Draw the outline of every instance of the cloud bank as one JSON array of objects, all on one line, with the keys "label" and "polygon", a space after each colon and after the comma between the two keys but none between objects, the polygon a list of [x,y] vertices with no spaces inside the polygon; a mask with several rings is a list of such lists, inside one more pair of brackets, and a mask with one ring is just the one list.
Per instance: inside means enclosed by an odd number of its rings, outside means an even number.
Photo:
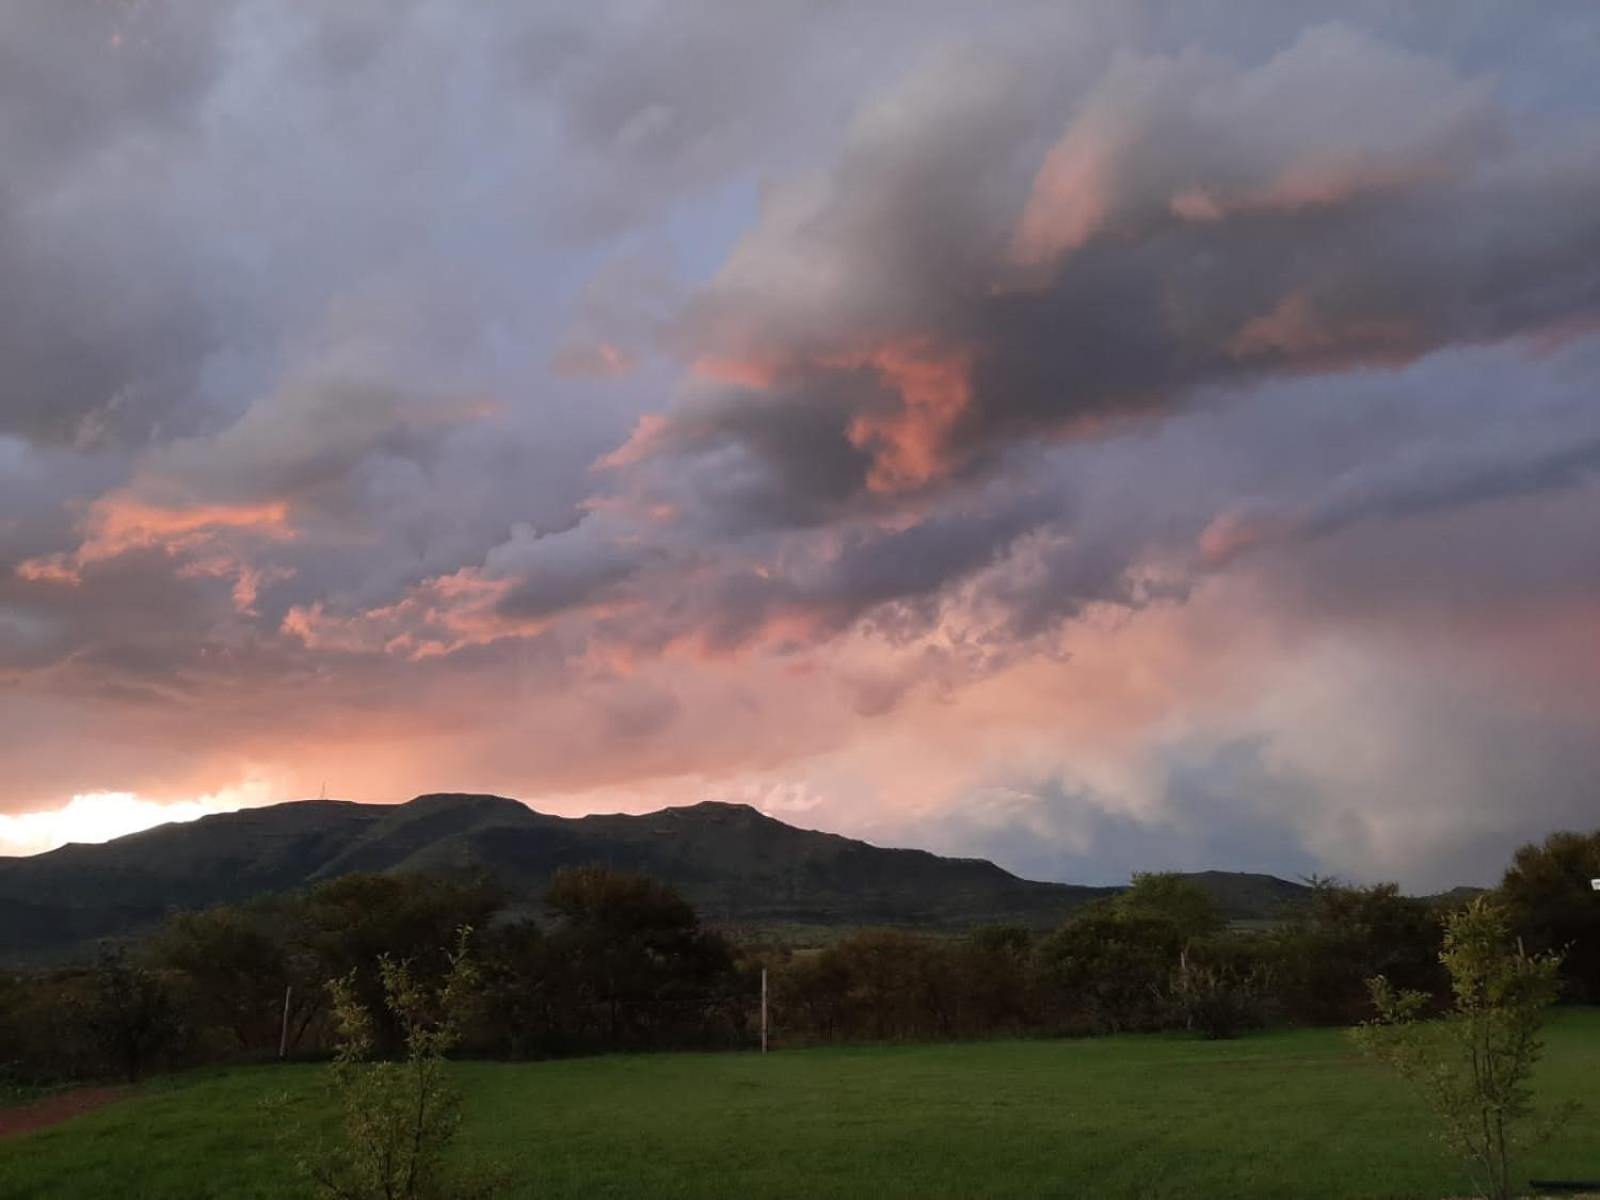
[{"label": "cloud bank", "polygon": [[38,846],[79,795],[134,793],[159,806],[274,790],[392,801],[432,788],[500,790],[564,812],[730,797],[844,832],[994,857],[1037,876],[1101,881],[1140,867],[1209,865],[1445,884],[1489,879],[1517,840],[1589,819],[1600,713],[1600,404],[1600,98],[1583,52],[1600,34],[1589,5],[1350,6],[1336,23],[1289,3],[1223,14],[1191,5],[602,5],[592,10],[424,2],[288,12],[270,3],[137,0],[89,7],[23,3],[0,17],[0,275],[0,741],[12,783],[0,804]]}]

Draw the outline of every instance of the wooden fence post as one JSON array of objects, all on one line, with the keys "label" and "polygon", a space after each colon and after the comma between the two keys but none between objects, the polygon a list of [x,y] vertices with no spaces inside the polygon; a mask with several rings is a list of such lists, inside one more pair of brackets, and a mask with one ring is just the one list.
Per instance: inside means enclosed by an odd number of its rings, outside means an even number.
[{"label": "wooden fence post", "polygon": [[281,1028],[279,1056],[280,1062],[286,1058],[288,1038],[288,1031],[292,990],[292,985],[286,985]]}]

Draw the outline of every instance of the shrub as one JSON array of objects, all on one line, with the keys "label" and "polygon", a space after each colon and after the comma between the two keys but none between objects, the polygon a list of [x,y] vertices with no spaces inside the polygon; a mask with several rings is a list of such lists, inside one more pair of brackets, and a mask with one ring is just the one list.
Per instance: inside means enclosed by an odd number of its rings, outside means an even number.
[{"label": "shrub", "polygon": [[1513,1196],[1512,1163],[1516,1153],[1547,1136],[1567,1113],[1561,1110],[1542,1121],[1533,1103],[1530,1076],[1543,1048],[1539,1035],[1547,1008],[1558,994],[1559,957],[1550,953],[1530,955],[1511,940],[1506,908],[1481,896],[1468,907],[1446,917],[1441,962],[1451,978],[1454,1005],[1440,1020],[1422,1021],[1430,997],[1416,990],[1397,990],[1382,975],[1369,982],[1378,1017],[1356,1031],[1358,1045],[1414,1083],[1442,1121],[1445,1141],[1462,1157],[1475,1181],[1494,1200],[1509,1200]]},{"label": "shrub", "polygon": [[442,984],[435,989],[421,984],[406,961],[383,956],[378,963],[385,1008],[403,1037],[403,1058],[396,1062],[374,1059],[379,1039],[374,1017],[358,993],[353,972],[329,983],[339,1046],[330,1071],[342,1112],[342,1141],[305,1166],[322,1194],[340,1200],[414,1200],[488,1192],[483,1184],[475,1189],[447,1175],[444,1156],[459,1124],[459,1096],[446,1079],[446,1055],[457,1044],[477,986],[477,970],[468,954],[468,930],[462,929]]},{"label": "shrub", "polygon": [[1229,1039],[1266,1025],[1270,1010],[1270,973],[1266,967],[1232,945],[1214,943],[1198,952],[1186,949],[1173,976],[1169,994],[1175,1019],[1185,1028],[1209,1040]]}]

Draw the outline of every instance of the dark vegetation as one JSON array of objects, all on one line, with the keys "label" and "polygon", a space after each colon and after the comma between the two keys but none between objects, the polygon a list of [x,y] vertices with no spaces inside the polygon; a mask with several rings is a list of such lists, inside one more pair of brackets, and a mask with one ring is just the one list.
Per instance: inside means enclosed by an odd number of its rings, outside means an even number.
[{"label": "dark vegetation", "polygon": [[[1322,880],[1268,929],[1229,926],[1212,895],[1191,878],[1143,875],[1130,888],[1076,909],[1053,931],[994,924],[957,935],[871,929],[853,932],[816,951],[737,941],[707,925],[674,887],[631,872],[590,865],[557,871],[537,919],[508,905],[494,882],[412,874],[354,874],[297,893],[173,915],[154,933],[87,966],[0,976],[0,1063],[12,1084],[123,1076],[193,1064],[328,1054],[337,1040],[328,982],[339,979],[373,1016],[374,1054],[401,1054],[406,1037],[386,1004],[380,962],[403,962],[418,988],[437,988],[448,973],[458,930],[472,927],[479,996],[460,1033],[460,1052],[476,1057],[543,1058],[617,1050],[748,1047],[756,1042],[760,971],[769,971],[774,1038],[778,1045],[1176,1030],[1219,1039],[1264,1026],[1354,1024],[1373,1013],[1365,981],[1379,975],[1435,1010],[1450,1002],[1449,980],[1441,966],[1442,914],[1465,901],[1406,898],[1392,885],[1353,888]],[[1595,957],[1582,951],[1600,937],[1600,904],[1571,904],[1570,873],[1581,867],[1586,887],[1600,835],[1560,835],[1518,852],[1501,894],[1514,933],[1532,949],[1563,948],[1562,987],[1572,1000],[1596,995]]]}]

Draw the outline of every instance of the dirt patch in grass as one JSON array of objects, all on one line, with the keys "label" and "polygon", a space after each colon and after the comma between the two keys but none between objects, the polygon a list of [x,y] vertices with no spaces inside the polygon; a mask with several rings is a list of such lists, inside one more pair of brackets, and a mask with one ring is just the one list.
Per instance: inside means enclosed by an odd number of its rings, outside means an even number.
[{"label": "dirt patch in grass", "polygon": [[23,1105],[0,1109],[0,1140],[32,1133],[106,1106],[129,1095],[128,1087],[102,1087],[79,1088],[56,1093]]}]

